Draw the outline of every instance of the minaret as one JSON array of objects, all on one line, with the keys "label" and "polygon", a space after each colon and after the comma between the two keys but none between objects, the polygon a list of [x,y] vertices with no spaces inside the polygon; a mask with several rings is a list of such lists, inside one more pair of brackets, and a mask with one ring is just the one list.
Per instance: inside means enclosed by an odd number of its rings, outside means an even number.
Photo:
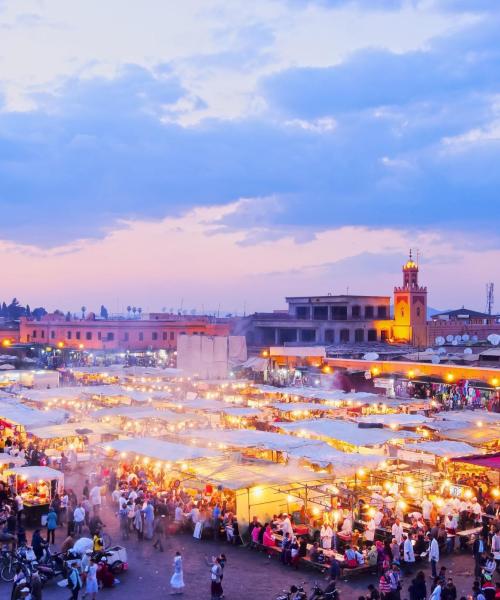
[{"label": "minaret", "polygon": [[413,259],[411,250],[410,249],[409,259],[402,268],[403,274],[403,286],[394,288],[394,315],[393,338],[397,340],[406,341],[417,346],[425,346],[427,342],[427,287],[419,287],[418,280],[419,266]]}]

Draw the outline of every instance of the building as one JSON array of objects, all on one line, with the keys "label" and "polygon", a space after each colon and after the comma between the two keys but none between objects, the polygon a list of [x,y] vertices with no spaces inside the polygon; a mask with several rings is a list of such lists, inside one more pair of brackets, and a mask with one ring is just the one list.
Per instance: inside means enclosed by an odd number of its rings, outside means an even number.
[{"label": "building", "polygon": [[230,327],[224,320],[203,316],[192,317],[155,313],[139,319],[97,319],[92,313],[85,319],[74,318],[68,319],[60,314],[49,314],[36,321],[30,318],[22,317],[20,321],[20,339],[21,343],[38,344],[83,350],[136,351],[174,350],[177,346],[178,335],[207,335],[211,336],[228,335]]},{"label": "building", "polygon": [[472,339],[475,335],[478,340],[486,340],[489,335],[494,334],[500,335],[500,317],[493,315],[472,310],[464,308],[456,309],[440,313],[433,315],[427,325],[427,341],[428,345],[433,345],[437,337],[442,337],[446,339],[449,335],[453,337],[467,335]]},{"label": "building", "polygon": [[392,341],[402,341],[416,345],[425,345],[427,341],[426,331],[427,289],[418,284],[418,266],[413,260],[410,251],[410,257],[403,267],[403,285],[394,287],[394,298],[395,314],[391,317],[391,297],[375,295],[338,295],[287,297],[288,310],[269,313],[256,313],[246,318],[239,330],[245,332],[248,346],[310,345],[359,344]]},{"label": "building", "polygon": [[403,285],[394,287],[394,321],[392,329],[392,337],[396,340],[403,340],[411,343],[416,346],[424,346],[427,342],[427,288],[419,285],[418,279],[419,269],[417,263],[413,261],[411,250],[409,259],[403,267]]},{"label": "building", "polygon": [[19,342],[19,327],[17,322],[11,321],[5,321],[4,319],[0,319],[0,348],[6,348],[11,346]]}]

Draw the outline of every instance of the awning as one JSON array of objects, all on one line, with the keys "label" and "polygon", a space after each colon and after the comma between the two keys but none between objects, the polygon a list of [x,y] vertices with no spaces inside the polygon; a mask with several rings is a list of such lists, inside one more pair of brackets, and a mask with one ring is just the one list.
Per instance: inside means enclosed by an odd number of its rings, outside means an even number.
[{"label": "awning", "polygon": [[500,470],[500,452],[495,453],[487,455],[477,455],[457,457],[450,460],[454,462],[461,462],[485,468]]}]

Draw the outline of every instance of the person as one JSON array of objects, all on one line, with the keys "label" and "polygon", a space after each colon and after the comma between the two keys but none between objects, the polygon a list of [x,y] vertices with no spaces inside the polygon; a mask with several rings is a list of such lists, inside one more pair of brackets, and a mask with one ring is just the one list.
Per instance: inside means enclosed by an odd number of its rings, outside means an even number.
[{"label": "person", "polygon": [[40,529],[36,529],[33,533],[32,538],[32,543],[31,541],[32,548],[38,562],[42,558],[44,550],[47,544],[47,543],[42,536],[40,532]]},{"label": "person", "polygon": [[85,522],[85,510],[81,503],[75,508],[73,515],[74,525],[74,532],[76,536],[82,535],[83,530],[83,526]]},{"label": "person", "polygon": [[160,553],[164,551],[163,546],[163,542],[165,531],[165,515],[159,515],[155,517],[154,528],[155,540],[153,544],[153,548],[159,549]]},{"label": "person", "polygon": [[375,522],[373,518],[372,518],[367,522],[364,533],[364,538],[367,546],[369,547],[373,544],[374,540],[376,527]]},{"label": "person", "polygon": [[53,506],[50,506],[49,511],[47,515],[47,541],[49,544],[52,539],[52,544],[55,544],[55,532],[57,525],[58,518]]},{"label": "person", "polygon": [[391,595],[391,588],[389,576],[383,572],[379,580],[379,589],[380,595],[382,600],[389,600]]},{"label": "person", "polygon": [[442,586],[437,577],[435,577],[434,580],[433,587],[429,600],[441,600],[442,594]]},{"label": "person", "polygon": [[264,531],[263,540],[263,545],[266,547],[271,547],[275,546],[275,537],[273,533],[270,525],[268,524]]},{"label": "person", "polygon": [[134,516],[133,524],[136,531],[137,532],[138,540],[142,540],[143,538],[144,525],[143,514],[139,506],[136,506]]},{"label": "person", "polygon": [[369,595],[367,596],[367,600],[380,600],[380,594],[373,584],[369,584],[368,587]]},{"label": "person", "polygon": [[147,501],[146,507],[143,509],[144,519],[144,537],[149,540],[153,539],[154,525],[154,510],[151,499]]},{"label": "person", "polygon": [[431,564],[432,573],[432,577],[437,577],[437,564],[440,558],[439,551],[439,546],[437,540],[433,535],[429,535],[430,542],[429,551],[429,561]]},{"label": "person", "polygon": [[281,525],[281,530],[284,537],[287,533],[290,538],[291,538],[293,534],[293,529],[292,527],[290,515],[284,513],[283,518]]},{"label": "person", "polygon": [[426,600],[427,596],[427,591],[425,575],[423,571],[419,571],[416,576],[412,581],[408,589],[410,596],[410,600]]},{"label": "person", "polygon": [[101,506],[102,501],[101,496],[101,489],[99,485],[95,485],[90,491],[89,498],[94,514],[98,514]]},{"label": "person", "polygon": [[333,530],[329,523],[325,522],[322,526],[320,532],[321,546],[322,544],[323,549],[331,549],[333,534]]},{"label": "person", "polygon": [[71,600],[77,600],[79,592],[82,586],[82,582],[77,567],[79,562],[75,561],[71,564],[71,568],[68,577],[68,587],[72,593]]},{"label": "person", "polygon": [[98,591],[97,572],[97,561],[95,558],[91,558],[90,563],[86,575],[85,596],[89,595],[91,600],[95,600]]},{"label": "person", "polygon": [[220,564],[220,557],[212,557],[211,570],[211,596],[212,600],[219,600],[222,596],[222,588],[221,584],[222,568]]},{"label": "person", "polygon": [[403,533],[404,531],[400,521],[397,517],[392,527],[391,534],[392,532],[392,537],[394,537],[399,546],[402,543],[403,539]]},{"label": "person", "polygon": [[341,573],[340,564],[335,555],[332,555],[330,560],[330,564],[328,572],[328,577],[330,581],[335,581],[340,577]]},{"label": "person", "polygon": [[177,551],[174,558],[173,564],[174,568],[174,572],[170,580],[170,585],[172,589],[172,594],[182,594],[184,586],[183,573],[183,567],[181,553]]},{"label": "person", "polygon": [[414,550],[412,542],[412,536],[410,532],[408,535],[404,536],[403,552],[404,564],[404,569],[406,574],[411,574],[413,567],[415,563],[415,557]]},{"label": "person", "polygon": [[441,600],[457,600],[457,590],[451,578],[448,579],[441,592]]},{"label": "person", "polygon": [[11,600],[14,600],[17,592],[17,589],[26,584],[26,580],[24,572],[22,570],[20,565],[16,565],[15,571],[11,593]]},{"label": "person", "polygon": [[42,583],[39,572],[36,568],[33,568],[31,575],[31,579],[30,583],[31,587],[31,592],[32,600],[42,600]]}]

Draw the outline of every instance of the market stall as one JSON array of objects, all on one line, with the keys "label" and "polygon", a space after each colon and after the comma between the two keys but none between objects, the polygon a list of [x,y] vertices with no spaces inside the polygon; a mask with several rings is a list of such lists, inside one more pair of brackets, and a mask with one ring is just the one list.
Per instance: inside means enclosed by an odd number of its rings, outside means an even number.
[{"label": "market stall", "polygon": [[19,493],[23,500],[26,518],[28,523],[33,524],[39,524],[41,515],[46,513],[52,499],[56,493],[62,493],[64,486],[64,474],[60,471],[48,467],[38,466],[13,467],[5,470],[3,475],[13,487],[15,493]]}]

